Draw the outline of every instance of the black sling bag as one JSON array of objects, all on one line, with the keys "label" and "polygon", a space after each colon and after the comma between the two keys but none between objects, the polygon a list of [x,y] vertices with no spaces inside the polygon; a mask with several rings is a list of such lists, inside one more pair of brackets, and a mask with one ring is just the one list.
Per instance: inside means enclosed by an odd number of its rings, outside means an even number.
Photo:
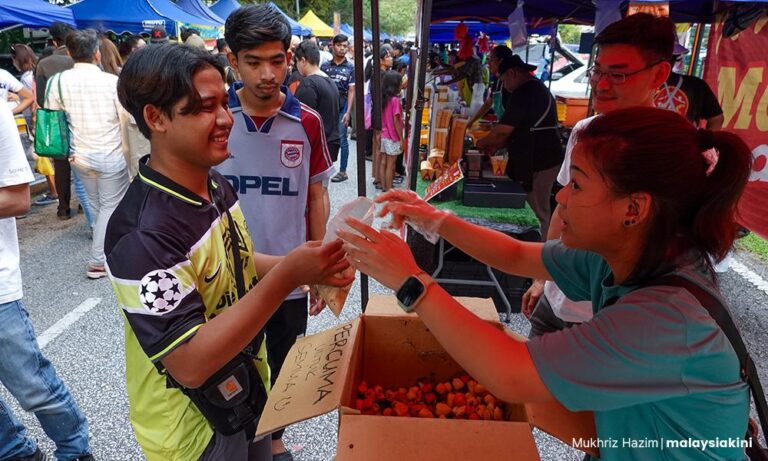
[{"label": "black sling bag", "polygon": [[[263,329],[247,347],[213,375],[199,388],[188,388],[181,385],[166,372],[169,386],[180,388],[190,399],[217,432],[226,435],[232,435],[244,430],[249,441],[254,438],[259,419],[265,406],[268,395],[263,382],[253,362],[265,337]],[[226,215],[230,234],[236,284],[238,299],[242,299],[246,292],[242,261],[239,249],[240,237],[229,210],[216,200],[216,205]]]},{"label": "black sling bag", "polygon": [[[722,300],[692,281],[679,275],[665,275],[642,285],[641,287],[658,286],[671,286],[683,288],[697,299],[715,321],[728,339],[735,351],[740,363],[741,377],[748,385],[755,403],[760,426],[764,434],[768,434],[768,404],[754,363],[738,330]],[[768,450],[760,445],[758,425],[750,417],[747,433],[744,438],[749,442],[745,451],[750,461],[768,461]]]}]

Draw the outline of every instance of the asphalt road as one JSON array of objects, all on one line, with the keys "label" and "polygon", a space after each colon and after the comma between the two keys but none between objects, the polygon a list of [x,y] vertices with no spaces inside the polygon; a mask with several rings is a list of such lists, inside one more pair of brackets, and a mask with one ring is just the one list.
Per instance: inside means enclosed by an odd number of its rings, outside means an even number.
[{"label": "asphalt road", "polygon": [[[76,314],[80,316],[57,336],[46,335],[41,341],[46,343],[42,352],[51,360],[86,415],[90,426],[92,448],[97,459],[115,461],[144,459],[134,437],[129,421],[124,379],[123,340],[123,321],[109,283],[106,279],[91,281],[85,278],[86,259],[91,242],[82,213],[69,221],[57,221],[55,205],[43,207],[33,207],[27,218],[18,221],[25,296],[24,300],[39,337],[68,314],[71,321]],[[765,335],[768,322],[768,292],[762,291],[742,276],[731,271],[721,276],[721,286],[730,304],[733,314],[758,365],[763,383],[768,383],[768,342]],[[289,427],[284,440],[298,460],[331,460],[335,451],[337,424],[336,414],[330,414]],[[327,310],[309,321],[309,335],[360,315],[359,288],[356,283],[341,319],[337,319]],[[576,460],[582,458],[568,447],[537,431],[536,438],[544,460]],[[0,385],[0,393],[28,428],[31,436],[38,439],[43,450],[52,453],[54,448],[33,416],[22,411]],[[350,181],[330,185],[334,210],[356,196],[355,160],[350,158]],[[738,260],[767,279],[766,267],[743,255],[737,255]],[[527,321],[514,314],[509,327],[523,334],[527,333]],[[381,286],[371,283],[371,292],[386,292]]]}]

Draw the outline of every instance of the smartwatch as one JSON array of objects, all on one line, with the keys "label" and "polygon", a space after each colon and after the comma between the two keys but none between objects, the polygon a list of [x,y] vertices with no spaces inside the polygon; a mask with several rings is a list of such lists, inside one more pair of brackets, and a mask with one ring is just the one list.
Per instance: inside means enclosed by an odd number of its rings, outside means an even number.
[{"label": "smartwatch", "polygon": [[429,286],[436,282],[423,271],[409,277],[397,291],[396,296],[399,306],[407,313],[411,313],[424,296]]}]

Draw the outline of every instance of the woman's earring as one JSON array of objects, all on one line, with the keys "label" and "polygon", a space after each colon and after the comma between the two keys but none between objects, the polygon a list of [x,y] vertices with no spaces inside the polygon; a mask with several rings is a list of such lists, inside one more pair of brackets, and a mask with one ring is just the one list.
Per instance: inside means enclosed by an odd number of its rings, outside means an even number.
[{"label": "woman's earring", "polygon": [[625,227],[629,227],[635,224],[636,224],[637,221],[633,219],[631,220],[626,220],[624,221],[624,225]]}]

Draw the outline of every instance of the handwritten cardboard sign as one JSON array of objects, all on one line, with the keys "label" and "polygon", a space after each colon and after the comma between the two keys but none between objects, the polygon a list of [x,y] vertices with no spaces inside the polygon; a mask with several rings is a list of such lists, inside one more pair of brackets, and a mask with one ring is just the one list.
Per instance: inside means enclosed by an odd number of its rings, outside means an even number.
[{"label": "handwritten cardboard sign", "polygon": [[346,382],[359,324],[359,319],[312,336],[299,339],[290,351],[275,384],[272,389],[257,431],[259,435],[270,433],[296,422],[327,413],[339,407]]}]

